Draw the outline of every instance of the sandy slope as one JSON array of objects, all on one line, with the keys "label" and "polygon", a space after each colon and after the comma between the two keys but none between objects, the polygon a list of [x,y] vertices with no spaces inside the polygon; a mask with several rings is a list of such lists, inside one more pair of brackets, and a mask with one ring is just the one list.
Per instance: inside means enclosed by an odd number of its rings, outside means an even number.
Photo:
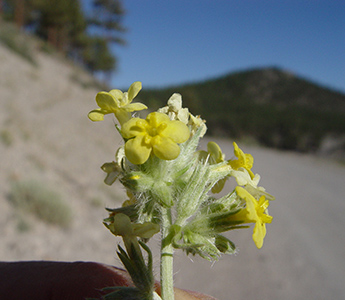
[{"label": "sandy slope", "polygon": [[[107,240],[108,235],[101,222],[106,215],[104,206],[118,206],[115,200],[122,191],[103,185],[104,173],[99,169],[103,162],[114,160],[114,152],[119,140],[114,131],[112,121],[95,124],[88,120],[87,113],[96,106],[94,100],[97,90],[86,87],[92,79],[71,66],[63,59],[53,59],[49,56],[37,52],[35,57],[39,66],[34,66],[12,53],[6,48],[0,47],[0,130],[12,138],[9,146],[0,141],[0,202],[1,206],[0,223],[0,233],[1,237],[0,256],[1,260],[34,259],[56,259],[63,260],[90,259],[104,260],[104,256],[109,253],[105,261],[113,262],[114,253],[108,249],[113,250],[113,240]],[[12,182],[33,179],[59,192],[70,205],[75,218],[72,227],[67,231],[37,221],[29,216],[23,216],[13,210],[8,202],[7,197]],[[30,230],[26,232],[17,231],[18,224],[24,222],[29,224]],[[103,134],[109,130],[109,135],[104,139]],[[80,84],[73,79],[77,78]],[[82,236],[87,236],[86,241]]]},{"label": "sandy slope", "polygon": [[[0,142],[0,260],[92,260],[119,265],[114,253],[114,247],[117,242],[102,226],[101,219],[106,216],[103,206],[117,206],[123,194],[118,184],[110,188],[102,184],[103,174],[99,167],[103,162],[112,160],[114,151],[119,143],[111,121],[94,124],[87,119],[86,113],[95,106],[94,97],[97,91],[87,87],[88,78],[62,60],[56,61],[43,54],[37,54],[38,67],[36,67],[21,59],[0,45],[0,128],[12,137],[10,146]],[[254,154],[254,171],[262,175],[262,185],[278,199],[271,204],[270,212],[274,217],[273,223],[269,225],[264,247],[258,251],[251,239],[251,230],[228,234],[238,247],[239,253],[233,256],[225,257],[213,265],[198,258],[185,258],[182,253],[176,252],[176,285],[210,294],[223,300],[258,299],[345,299],[345,235],[344,231],[345,195],[345,167],[332,162],[312,157],[257,148],[244,147],[245,151]],[[32,178],[57,189],[71,206],[75,219],[71,228],[65,230],[40,222],[29,216],[23,216],[14,211],[7,198],[11,182],[18,180]],[[229,159],[232,155],[232,144],[223,139],[220,144]],[[31,228],[27,231],[18,231],[18,223],[24,220]],[[77,84],[73,78],[78,78],[84,84]]]}]

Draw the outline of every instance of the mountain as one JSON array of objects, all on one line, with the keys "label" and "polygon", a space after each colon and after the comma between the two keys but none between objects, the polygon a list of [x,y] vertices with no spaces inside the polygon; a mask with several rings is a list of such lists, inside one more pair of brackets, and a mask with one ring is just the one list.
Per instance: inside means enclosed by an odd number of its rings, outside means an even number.
[{"label": "mountain", "polygon": [[172,93],[177,92],[182,94],[184,106],[189,107],[193,113],[201,115],[207,122],[210,134],[235,138],[251,138],[263,145],[280,149],[294,150],[306,152],[316,152],[328,147],[331,140],[336,150],[345,149],[345,95],[341,93],[318,85],[305,79],[296,76],[289,72],[274,67],[270,68],[254,69],[233,73],[217,78],[195,83],[161,89],[145,90],[138,95],[141,101],[148,103],[152,107],[158,107],[165,104],[157,99],[168,99]]}]

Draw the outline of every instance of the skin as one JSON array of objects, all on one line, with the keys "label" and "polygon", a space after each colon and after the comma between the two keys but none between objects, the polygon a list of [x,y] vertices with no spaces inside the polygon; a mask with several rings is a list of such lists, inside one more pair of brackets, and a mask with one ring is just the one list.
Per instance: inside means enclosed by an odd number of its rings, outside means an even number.
[{"label": "skin", "polygon": [[[83,300],[88,297],[91,298],[97,298],[103,295],[100,289],[111,286],[134,286],[130,278],[126,271],[115,267],[93,262],[61,262],[39,261],[24,261],[22,262],[0,262],[0,292],[1,298],[9,300],[25,299],[46,300]],[[182,290],[175,288],[175,300],[215,300],[215,298],[194,292]],[[156,290],[159,295],[160,288],[158,284]]]}]

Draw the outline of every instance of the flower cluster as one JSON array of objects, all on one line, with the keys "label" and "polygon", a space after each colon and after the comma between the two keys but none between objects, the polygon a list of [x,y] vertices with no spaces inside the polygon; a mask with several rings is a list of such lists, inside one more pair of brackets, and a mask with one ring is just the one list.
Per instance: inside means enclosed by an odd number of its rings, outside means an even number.
[{"label": "flower cluster", "polygon": [[[132,243],[136,236],[147,238],[160,230],[162,237],[162,260],[168,259],[167,253],[173,249],[182,249],[189,254],[197,254],[208,259],[217,259],[223,253],[235,253],[235,244],[222,234],[230,230],[247,228],[254,223],[253,239],[257,247],[261,249],[266,232],[266,224],[271,223],[272,219],[267,210],[270,201],[275,199],[259,185],[260,176],[252,171],[254,159],[252,155],[244,153],[234,142],[234,159],[226,160],[221,148],[214,142],[208,142],[207,151],[198,150],[199,142],[207,130],[205,123],[199,116],[193,116],[187,108],[183,108],[181,95],[174,93],[165,107],[149,114],[146,118],[132,117],[131,113],[147,108],[144,104],[131,102],[141,89],[141,82],[134,82],[125,94],[118,90],[97,93],[96,101],[100,108],[89,112],[89,118],[93,121],[103,120],[105,114],[114,113],[120,125],[119,131],[125,143],[116,152],[116,161],[106,163],[101,167],[107,174],[105,182],[110,185],[117,179],[123,184],[129,197],[121,208],[109,209],[109,217],[104,222],[111,232],[124,238],[125,243]],[[217,199],[217,194],[223,190],[226,181],[232,178],[237,184],[236,189]],[[164,292],[164,279],[161,286]],[[121,220],[127,225],[123,228]]]}]

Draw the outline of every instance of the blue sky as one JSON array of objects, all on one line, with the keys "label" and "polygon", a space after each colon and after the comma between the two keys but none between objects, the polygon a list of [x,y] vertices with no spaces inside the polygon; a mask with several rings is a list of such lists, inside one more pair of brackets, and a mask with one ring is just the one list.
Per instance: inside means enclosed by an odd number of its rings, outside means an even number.
[{"label": "blue sky", "polygon": [[158,0],[121,0],[127,12],[123,23],[129,30],[124,36],[129,45],[123,47],[117,46],[114,50],[118,58],[118,69],[112,79],[112,88],[128,88],[132,82],[138,80],[143,82],[143,87],[161,87],[183,83],[193,82],[215,77],[231,72],[256,67],[277,66],[322,85],[345,92],[345,1],[319,0]]}]

